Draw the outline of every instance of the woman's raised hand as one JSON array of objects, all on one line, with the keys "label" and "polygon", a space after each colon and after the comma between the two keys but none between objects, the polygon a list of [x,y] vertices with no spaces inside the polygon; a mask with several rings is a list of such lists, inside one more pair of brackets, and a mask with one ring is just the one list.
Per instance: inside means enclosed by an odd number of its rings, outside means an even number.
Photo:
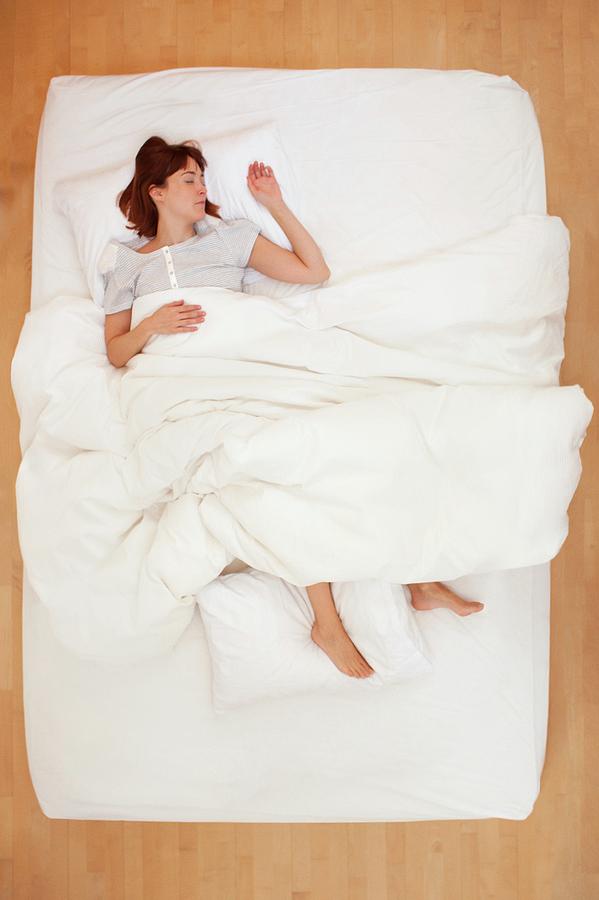
[{"label": "woman's raised hand", "polygon": [[148,319],[153,334],[168,334],[197,331],[198,327],[194,323],[204,323],[206,313],[201,309],[201,305],[188,304],[182,299],[168,303],[162,306],[151,315]]},{"label": "woman's raised hand", "polygon": [[279,185],[270,166],[265,166],[263,162],[255,161],[249,165],[248,170],[247,181],[248,187],[255,199],[268,209],[271,206],[283,201],[281,190]]}]

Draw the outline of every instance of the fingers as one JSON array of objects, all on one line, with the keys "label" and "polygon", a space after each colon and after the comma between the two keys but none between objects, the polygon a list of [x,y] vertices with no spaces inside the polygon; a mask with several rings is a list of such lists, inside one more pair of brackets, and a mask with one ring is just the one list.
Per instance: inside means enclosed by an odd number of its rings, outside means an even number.
[{"label": "fingers", "polygon": [[191,323],[196,322],[203,324],[206,318],[206,311],[199,311],[198,306],[187,311],[181,311],[178,316],[179,320],[182,324],[177,325],[176,327],[178,331],[191,332],[198,330],[198,326],[192,326]]},{"label": "fingers", "polygon": [[202,313],[197,315],[196,314],[178,317],[181,324],[187,325],[196,322],[203,323],[206,318],[206,314]]},{"label": "fingers", "polygon": [[174,331],[170,333],[190,332],[197,331],[199,327],[192,325],[193,321],[203,325],[206,318],[206,313],[202,308],[200,304],[186,304],[184,299],[179,299],[164,305],[167,306],[180,306],[184,303],[184,308],[179,308],[175,315],[176,322],[170,326]]},{"label": "fingers", "polygon": [[[180,299],[171,302],[165,305],[171,306],[185,304],[185,299]],[[200,309],[202,308],[200,304],[186,304],[189,310]]]},{"label": "fingers", "polygon": [[262,162],[255,161],[248,166],[248,171],[253,171],[254,176],[265,176],[272,175],[273,171],[271,167],[266,165]]}]

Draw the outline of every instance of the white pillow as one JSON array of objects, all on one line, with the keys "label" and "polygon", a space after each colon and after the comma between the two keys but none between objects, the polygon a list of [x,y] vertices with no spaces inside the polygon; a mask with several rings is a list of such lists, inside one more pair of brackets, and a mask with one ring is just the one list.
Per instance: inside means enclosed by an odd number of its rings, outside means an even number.
[{"label": "white pillow", "polygon": [[370,689],[428,673],[432,667],[424,647],[406,587],[377,580],[332,583],[332,593],[336,608],[351,639],[376,672],[369,677],[359,679],[342,673],[311,637],[314,615],[305,587],[295,586],[276,576],[252,569],[220,576],[201,589],[197,599],[211,657],[213,707],[217,713],[262,699],[283,697],[308,691]]},{"label": "white pillow", "polygon": [[[259,225],[264,236],[289,250],[291,245],[281,228],[265,207],[254,199],[247,185],[246,178],[249,164],[255,160],[262,161],[272,166],[286,204],[300,220],[302,215],[302,196],[293,167],[284,148],[275,121],[260,126],[210,137],[198,141],[208,164],[205,171],[208,199],[220,205],[220,214],[223,219],[247,218]],[[125,242],[137,237],[136,232],[126,228],[127,221],[116,204],[117,196],[127,185],[134,175],[135,161],[130,159],[119,166],[60,181],[55,186],[54,201],[58,210],[68,217],[72,226],[81,265],[84,271],[92,298],[99,307],[103,307],[104,283],[98,267],[100,257],[110,239]],[[274,285],[284,285],[248,268],[243,285],[263,279]],[[164,135],[165,140],[174,143],[185,140],[193,135]],[[313,289],[314,285],[301,285],[302,290]],[[274,292],[281,296],[287,292],[274,288]],[[288,285],[291,293],[298,286]],[[140,145],[147,138],[141,137]]]}]

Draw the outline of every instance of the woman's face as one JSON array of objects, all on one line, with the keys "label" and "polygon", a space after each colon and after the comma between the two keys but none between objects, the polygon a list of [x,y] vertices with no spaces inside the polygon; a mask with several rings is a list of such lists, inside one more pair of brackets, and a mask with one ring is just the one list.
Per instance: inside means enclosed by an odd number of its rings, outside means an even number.
[{"label": "woman's face", "polygon": [[199,166],[195,160],[188,157],[185,166],[168,177],[166,181],[166,189],[151,187],[151,194],[159,210],[168,210],[169,214],[186,220],[197,221],[205,216],[206,189],[204,176]]}]

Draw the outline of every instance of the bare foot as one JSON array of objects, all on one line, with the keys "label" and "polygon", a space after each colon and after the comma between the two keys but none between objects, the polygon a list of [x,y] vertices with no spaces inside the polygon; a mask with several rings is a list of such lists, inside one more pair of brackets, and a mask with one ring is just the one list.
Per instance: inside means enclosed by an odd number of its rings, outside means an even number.
[{"label": "bare foot", "polygon": [[333,623],[329,626],[322,626],[315,622],[311,631],[312,639],[330,658],[337,668],[345,674],[355,677],[369,677],[374,671],[355,646],[339,620],[338,624]]},{"label": "bare foot", "polygon": [[484,607],[483,603],[476,601],[469,601],[462,598],[440,582],[407,585],[411,594],[413,607],[418,610],[429,610],[434,608],[445,607],[461,616],[466,616],[481,611]]}]

